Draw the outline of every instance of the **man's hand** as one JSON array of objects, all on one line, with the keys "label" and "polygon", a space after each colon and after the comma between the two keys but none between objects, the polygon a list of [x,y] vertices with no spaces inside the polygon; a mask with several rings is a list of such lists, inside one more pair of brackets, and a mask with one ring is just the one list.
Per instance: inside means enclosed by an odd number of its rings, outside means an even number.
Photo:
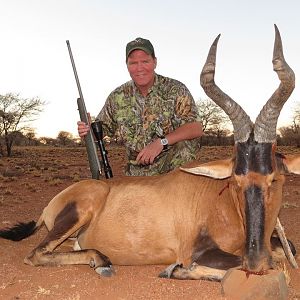
[{"label": "man's hand", "polygon": [[90,129],[89,125],[88,125],[85,123],[81,121],[79,121],[77,122],[78,128],[78,135],[82,138],[88,133]]},{"label": "man's hand", "polygon": [[77,122],[78,130],[78,135],[82,138],[88,133],[90,129],[90,125],[91,121],[90,113],[88,113],[88,118],[89,124],[84,123],[86,122],[79,121]]},{"label": "man's hand", "polygon": [[140,151],[136,159],[136,162],[139,164],[146,165],[153,164],[155,158],[161,153],[163,149],[163,145],[161,144],[160,139],[156,139],[156,140],[149,144]]}]

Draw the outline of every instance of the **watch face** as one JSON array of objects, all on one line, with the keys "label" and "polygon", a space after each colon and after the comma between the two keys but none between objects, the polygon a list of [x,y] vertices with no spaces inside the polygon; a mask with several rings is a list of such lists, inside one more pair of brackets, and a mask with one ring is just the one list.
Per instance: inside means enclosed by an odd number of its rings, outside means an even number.
[{"label": "watch face", "polygon": [[166,138],[162,138],[161,141],[161,143],[163,146],[168,145],[168,140]]}]

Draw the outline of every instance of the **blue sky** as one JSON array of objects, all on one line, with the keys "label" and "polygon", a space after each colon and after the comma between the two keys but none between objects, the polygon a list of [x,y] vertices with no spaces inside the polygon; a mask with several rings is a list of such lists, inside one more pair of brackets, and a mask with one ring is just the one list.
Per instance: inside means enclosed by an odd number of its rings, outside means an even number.
[{"label": "blue sky", "polygon": [[[199,76],[207,55],[209,47],[216,36],[221,33],[217,56],[216,84],[240,104],[253,120],[280,83],[276,74],[272,69],[272,57],[274,37],[274,22],[278,25],[283,41],[285,58],[296,74],[296,79],[300,71],[300,34],[299,1],[257,0],[248,1],[240,0],[217,0],[213,1],[189,0],[182,1],[158,0],[146,1],[122,0],[0,0],[0,35],[1,39],[0,58],[0,95],[10,92],[18,93],[23,97],[39,97],[48,103],[39,119],[32,124],[38,135],[56,137],[60,129],[76,134],[76,123],[79,118],[76,102],[78,94],[65,41],[70,40],[87,108],[93,115],[97,115],[103,105],[108,94],[115,88],[130,79],[125,64],[125,47],[127,42],[139,36],[150,39],[154,45],[158,61],[157,73],[180,80],[187,85],[196,100],[207,98],[199,83]],[[279,119],[279,125],[283,125],[290,120],[296,101],[300,101],[300,89],[296,83],[296,88],[284,108]]]}]

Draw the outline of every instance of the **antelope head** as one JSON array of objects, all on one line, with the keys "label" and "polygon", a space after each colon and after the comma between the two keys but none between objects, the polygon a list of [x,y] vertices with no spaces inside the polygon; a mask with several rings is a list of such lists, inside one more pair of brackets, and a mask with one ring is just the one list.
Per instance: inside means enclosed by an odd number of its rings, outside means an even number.
[{"label": "antelope head", "polygon": [[[276,144],[276,129],[278,117],[283,106],[293,91],[295,84],[295,76],[293,71],[285,61],[283,53],[281,37],[278,29],[275,24],[275,39],[273,55],[273,68],[280,80],[280,85],[263,107],[256,119],[254,124],[242,108],[216,85],[214,80],[215,72],[217,46],[220,36],[215,39],[211,47],[200,77],[201,85],[206,93],[216,104],[220,106],[229,117],[233,125],[235,142],[234,157],[228,174],[218,177],[219,178],[231,177],[231,188],[238,201],[243,221],[245,233],[245,244],[243,258],[243,268],[252,271],[259,271],[268,269],[272,266],[270,240],[280,208],[282,199],[282,188],[284,181],[280,158],[275,152]],[[195,171],[196,167],[193,173],[209,176],[208,172],[201,170]]]}]

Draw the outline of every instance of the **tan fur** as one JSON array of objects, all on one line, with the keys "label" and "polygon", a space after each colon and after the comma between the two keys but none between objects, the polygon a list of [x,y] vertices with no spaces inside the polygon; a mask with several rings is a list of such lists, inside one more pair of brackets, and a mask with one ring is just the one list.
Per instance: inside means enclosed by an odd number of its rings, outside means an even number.
[{"label": "tan fur", "polygon": [[[79,224],[88,223],[87,230],[79,235],[78,242],[81,249],[96,249],[108,256],[113,264],[131,265],[148,264],[168,264],[176,261],[190,264],[194,241],[201,227],[208,227],[218,243],[226,250],[236,252],[242,245],[240,241],[244,236],[238,234],[232,235],[231,231],[241,224],[234,205],[228,198],[229,191],[225,190],[219,197],[218,193],[227,186],[227,181],[219,181],[192,175],[177,170],[165,175],[152,177],[112,179],[107,181],[88,180],[77,183],[55,196],[43,212],[42,217],[48,229],[52,229],[55,218],[68,202],[76,201],[79,217]],[[227,233],[220,232],[218,223],[224,224],[228,229]],[[78,231],[77,225],[70,234],[74,236]]]},{"label": "tan fur", "polygon": [[[38,227],[44,222],[50,233],[57,221],[58,215],[70,204],[75,204],[76,223],[71,225],[64,234],[56,239],[47,239],[30,254],[24,262],[35,265],[46,264],[72,264],[85,263],[94,266],[99,266],[107,264],[106,259],[102,255],[108,256],[112,263],[121,265],[170,264],[176,262],[188,265],[192,263],[191,259],[194,249],[195,240],[201,229],[205,229],[221,250],[237,255],[242,256],[245,243],[245,235],[243,190],[251,183],[256,183],[269,193],[265,195],[267,200],[266,219],[269,224],[266,228],[266,243],[268,251],[270,250],[270,237],[274,227],[280,206],[284,177],[278,173],[264,176],[253,173],[246,176],[234,176],[221,180],[191,174],[177,170],[164,175],[149,177],[128,177],[103,181],[93,180],[87,180],[74,184],[55,196],[44,210],[37,224]],[[60,253],[52,252],[61,244],[70,237],[77,237],[77,241],[81,251]],[[232,168],[231,164],[221,161],[218,168],[215,161],[210,172],[219,174],[221,168]],[[199,267],[189,270],[191,276],[201,276],[206,273]],[[276,181],[268,191],[268,188],[276,176]],[[230,172],[223,170],[222,174]],[[86,251],[83,249],[95,249]]]}]

